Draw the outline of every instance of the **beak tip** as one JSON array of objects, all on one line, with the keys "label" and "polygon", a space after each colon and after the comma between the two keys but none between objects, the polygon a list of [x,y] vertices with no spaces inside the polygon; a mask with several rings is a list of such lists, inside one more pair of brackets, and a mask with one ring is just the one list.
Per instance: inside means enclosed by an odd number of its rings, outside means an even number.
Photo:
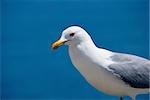
[{"label": "beak tip", "polygon": [[61,46],[66,42],[58,41],[54,43],[53,43],[51,47],[52,50],[56,50],[56,49]]},{"label": "beak tip", "polygon": [[56,48],[51,48],[52,51],[56,50]]},{"label": "beak tip", "polygon": [[52,45],[51,50],[53,51],[57,49],[58,48]]},{"label": "beak tip", "polygon": [[55,51],[54,50],[51,46],[51,51]]}]

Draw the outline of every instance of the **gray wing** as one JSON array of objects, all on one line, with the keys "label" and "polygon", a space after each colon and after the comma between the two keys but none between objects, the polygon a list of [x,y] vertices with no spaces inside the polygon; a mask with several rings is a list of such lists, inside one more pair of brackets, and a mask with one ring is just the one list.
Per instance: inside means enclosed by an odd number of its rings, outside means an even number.
[{"label": "gray wing", "polygon": [[113,73],[112,74],[116,75],[116,77],[117,77],[124,81],[124,82],[132,87],[137,88],[149,88],[150,76],[150,61],[148,60],[137,56],[126,54],[115,53],[111,58],[111,60],[116,62],[116,64],[112,64],[108,66],[109,70]]}]

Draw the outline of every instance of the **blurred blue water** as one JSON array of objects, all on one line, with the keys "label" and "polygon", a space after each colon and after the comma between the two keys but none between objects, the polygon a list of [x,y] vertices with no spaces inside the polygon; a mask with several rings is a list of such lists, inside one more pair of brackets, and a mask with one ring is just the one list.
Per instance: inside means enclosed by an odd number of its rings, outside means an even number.
[{"label": "blurred blue water", "polygon": [[[143,57],[148,58],[148,51],[149,53],[148,44],[148,0],[81,0],[71,0],[73,1],[65,0],[60,1],[58,0],[3,0],[2,3],[2,95],[3,99],[15,99],[13,100],[20,99],[18,100],[27,99],[45,99],[54,100],[58,99],[65,100],[81,100],[85,99],[92,100],[116,100],[120,98],[111,96],[99,92],[89,85],[79,73],[73,66],[68,55],[67,47],[62,47],[55,52],[50,51],[50,46],[53,42],[59,38],[62,31],[67,27],[71,25],[79,25],[86,29],[89,32],[97,46],[109,49],[114,51],[135,54]],[[148,100],[148,95],[141,95],[137,97],[137,100]],[[130,98],[125,96],[126,100],[130,100]]]}]

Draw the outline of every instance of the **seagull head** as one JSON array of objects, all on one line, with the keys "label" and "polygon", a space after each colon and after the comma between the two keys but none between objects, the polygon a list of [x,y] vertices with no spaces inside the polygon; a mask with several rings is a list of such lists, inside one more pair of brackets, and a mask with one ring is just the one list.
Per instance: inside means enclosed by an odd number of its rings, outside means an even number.
[{"label": "seagull head", "polygon": [[63,31],[61,36],[59,40],[54,43],[53,42],[52,48],[53,50],[56,49],[61,46],[65,44],[66,45],[77,45],[81,43],[81,42],[85,42],[85,41],[89,40],[90,36],[88,34],[85,30],[78,26],[72,26],[70,27],[69,27]]}]

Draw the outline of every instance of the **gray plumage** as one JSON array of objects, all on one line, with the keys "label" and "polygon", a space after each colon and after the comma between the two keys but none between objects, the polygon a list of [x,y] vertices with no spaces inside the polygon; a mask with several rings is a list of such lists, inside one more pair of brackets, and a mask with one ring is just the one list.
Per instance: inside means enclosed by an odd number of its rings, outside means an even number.
[{"label": "gray plumage", "polygon": [[150,76],[150,61],[146,59],[136,56],[127,54],[115,53],[114,54],[111,58],[112,61],[117,62],[114,64],[112,64],[108,66],[109,69],[112,73],[113,74],[118,78],[119,78],[125,82],[127,84],[134,88],[149,88]]}]

